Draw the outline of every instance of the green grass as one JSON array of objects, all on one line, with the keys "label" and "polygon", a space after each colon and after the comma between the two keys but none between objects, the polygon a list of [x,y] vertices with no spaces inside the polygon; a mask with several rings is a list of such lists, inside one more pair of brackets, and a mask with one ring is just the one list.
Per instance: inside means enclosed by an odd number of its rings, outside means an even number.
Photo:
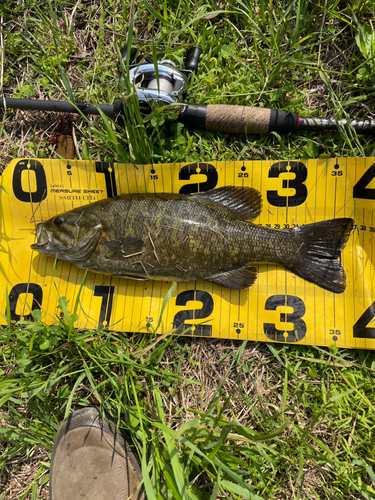
[{"label": "green grass", "polygon": [[[50,454],[59,422],[74,408],[99,403],[134,440],[142,463],[148,498],[333,499],[375,499],[374,390],[375,358],[373,352],[169,337],[99,331],[76,332],[73,311],[61,301],[64,317],[54,326],[46,326],[34,310],[34,321],[8,326],[0,331],[1,482],[0,499],[46,499]],[[129,37],[129,24],[140,58],[153,55],[153,43],[159,59],[170,58],[181,67],[187,47],[198,44],[205,48],[198,71],[192,80],[188,98],[192,102],[252,105],[296,111],[301,115],[359,119],[374,118],[375,36],[372,23],[375,11],[372,1],[341,2],[334,0],[191,2],[134,2],[131,13],[129,1],[80,2],[23,0],[0,5],[3,28],[1,39],[0,82],[4,95],[112,103],[120,97],[118,51]],[[271,159],[375,155],[373,138],[358,136],[352,131],[330,134],[251,135],[247,137],[196,131],[155,117],[144,123],[133,97],[129,97],[128,121],[120,131],[109,120],[75,117],[74,125],[79,155],[84,159],[146,163],[189,161]],[[53,157],[53,147],[35,142],[35,131],[58,126],[57,116],[8,111],[0,123],[1,167],[17,156]]]},{"label": "green grass", "polygon": [[[40,323],[38,312],[34,322],[2,330],[2,358],[1,401],[3,422],[1,433],[3,446],[1,462],[4,476],[9,463],[32,461],[33,450],[41,446],[50,451],[59,422],[75,407],[100,404],[137,443],[149,498],[220,498],[284,498],[289,495],[293,498],[374,498],[372,465],[375,451],[373,440],[374,414],[374,356],[371,352],[331,351],[320,348],[253,344],[181,339],[107,332],[78,332],[70,326],[69,315],[53,327]],[[35,488],[44,484],[48,477],[48,459],[44,458],[37,466],[38,477],[33,477]]]}]

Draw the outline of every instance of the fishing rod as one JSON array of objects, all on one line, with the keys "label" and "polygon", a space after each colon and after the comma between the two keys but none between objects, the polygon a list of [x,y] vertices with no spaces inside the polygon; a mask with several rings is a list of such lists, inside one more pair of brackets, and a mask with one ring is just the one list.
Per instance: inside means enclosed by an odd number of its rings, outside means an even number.
[{"label": "fishing rod", "polygon": [[[302,117],[293,112],[248,106],[219,104],[215,105],[207,105],[191,103],[183,103],[189,87],[189,81],[193,73],[197,70],[200,56],[202,52],[201,47],[191,47],[186,54],[184,70],[177,68],[174,62],[169,60],[158,61],[156,69],[152,60],[146,59],[146,62],[139,64],[130,64],[128,76],[131,84],[135,86],[141,112],[145,116],[159,108],[163,108],[169,120],[176,120],[194,129],[202,129],[217,132],[255,134],[267,134],[273,132],[281,134],[303,131],[328,132],[351,128],[362,134],[375,134],[375,121],[370,120],[358,121],[339,120],[323,118]],[[72,103],[64,101],[22,99],[14,98],[0,97],[0,108],[30,110],[49,111],[68,113],[82,113],[86,115],[100,115],[100,110],[107,116],[115,118],[125,118],[123,100],[116,101],[113,105],[106,104]],[[127,45],[121,49],[121,55],[125,64],[127,55]],[[136,49],[132,48],[130,55],[131,60],[135,58]]]}]

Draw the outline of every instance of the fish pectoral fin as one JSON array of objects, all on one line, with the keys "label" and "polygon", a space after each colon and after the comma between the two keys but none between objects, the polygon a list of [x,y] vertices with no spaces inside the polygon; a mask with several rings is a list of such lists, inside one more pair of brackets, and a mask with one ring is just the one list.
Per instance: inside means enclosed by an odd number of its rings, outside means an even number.
[{"label": "fish pectoral fin", "polygon": [[246,220],[252,220],[259,216],[262,210],[262,197],[259,191],[251,187],[231,186],[225,186],[205,192],[195,194],[192,196],[212,200],[225,206],[237,212],[241,219]]},{"label": "fish pectoral fin", "polygon": [[206,279],[206,280],[218,285],[226,287],[230,289],[235,289],[240,290],[252,286],[256,280],[257,276],[257,268],[249,265],[241,268],[219,274]]},{"label": "fish pectoral fin", "polygon": [[133,238],[121,238],[113,240],[108,241],[101,244],[99,248],[100,252],[108,258],[114,258],[118,259],[122,257],[125,258],[138,253],[142,252],[144,245],[143,239]]}]

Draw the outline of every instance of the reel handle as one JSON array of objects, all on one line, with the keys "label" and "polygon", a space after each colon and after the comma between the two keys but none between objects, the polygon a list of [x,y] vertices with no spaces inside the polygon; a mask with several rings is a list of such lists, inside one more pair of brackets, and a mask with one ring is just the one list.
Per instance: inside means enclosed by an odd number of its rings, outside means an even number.
[{"label": "reel handle", "polygon": [[[126,43],[120,50],[121,57],[123,61],[125,66],[126,66],[127,58],[127,54],[128,46]],[[131,47],[130,52],[130,59],[129,64],[132,64],[135,60],[135,58],[137,53],[137,49],[133,47]]]},{"label": "reel handle", "polygon": [[190,48],[186,54],[185,61],[185,69],[194,72],[198,69],[199,59],[203,51],[199,46],[194,46]]}]

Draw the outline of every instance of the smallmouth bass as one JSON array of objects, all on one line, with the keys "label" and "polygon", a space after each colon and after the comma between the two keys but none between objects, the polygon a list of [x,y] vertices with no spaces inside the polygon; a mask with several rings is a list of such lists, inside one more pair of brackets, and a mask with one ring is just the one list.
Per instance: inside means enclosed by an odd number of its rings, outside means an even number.
[{"label": "smallmouth bass", "polygon": [[281,265],[301,277],[335,293],[343,293],[346,286],[346,277],[339,258],[353,227],[353,218],[339,218],[282,230],[267,228],[249,222],[260,215],[262,208],[262,200],[260,192],[252,188],[228,186],[192,195],[170,194],[129,194],[103,200],[71,210],[38,224],[36,231],[37,242],[30,247],[34,250],[73,263],[80,268],[107,275],[143,280],[184,281],[206,280],[231,289],[241,289],[249,287],[256,281],[258,264]]}]

